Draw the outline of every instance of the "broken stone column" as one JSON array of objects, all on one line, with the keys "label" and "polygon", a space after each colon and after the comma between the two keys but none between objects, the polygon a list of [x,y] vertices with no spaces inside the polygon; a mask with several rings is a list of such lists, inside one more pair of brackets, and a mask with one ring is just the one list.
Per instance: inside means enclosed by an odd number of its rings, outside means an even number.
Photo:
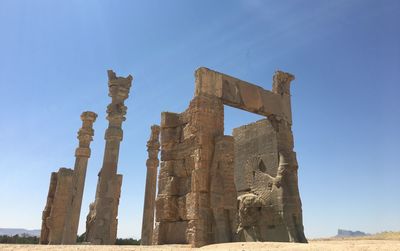
[{"label": "broken stone column", "polygon": [[141,245],[151,245],[152,243],[153,232],[154,224],[154,213],[157,179],[157,170],[159,163],[158,155],[160,146],[159,139],[160,127],[154,124],[151,128],[151,135],[149,140],[147,143],[148,159],[146,163],[147,168],[146,183],[143,214],[142,224],[141,241]]},{"label": "broken stone column", "polygon": [[74,170],[64,168],[60,168],[58,172],[52,172],[47,201],[42,217],[42,226],[40,244],[74,244],[76,241],[82,198],[88,160],[90,156],[90,144],[94,131],[92,127],[97,115],[90,111],[82,113],[81,118],[83,122],[82,128],[78,131],[79,146],[76,150],[76,161]]},{"label": "broken stone column", "polygon": [[74,175],[73,170],[65,168],[60,168],[58,172],[53,172],[51,176],[51,180],[49,190],[47,203],[42,215],[42,229],[40,241],[41,244],[62,244],[65,224],[68,221],[67,216],[70,206],[68,202],[70,202],[72,198],[72,191],[73,179]]},{"label": "broken stone column", "polygon": [[44,210],[42,214],[42,223],[40,239],[39,243],[42,244],[49,244],[49,239],[50,229],[48,225],[47,224],[47,219],[49,218],[54,200],[55,193],[57,184],[57,172],[52,172],[51,175],[49,188],[46,205]]},{"label": "broken stone column", "polygon": [[108,105],[107,109],[109,124],[105,134],[106,145],[104,154],[103,165],[99,174],[95,202],[90,206],[91,210],[87,218],[87,223],[86,236],[87,240],[93,244],[106,244],[111,245],[115,243],[117,232],[117,218],[120,193],[122,182],[122,175],[117,174],[118,159],[120,144],[123,138],[122,123],[125,119],[127,107],[124,105],[124,101],[128,98],[132,80],[132,76],[125,77],[117,77],[113,71],[109,69],[108,74],[109,95],[112,99],[111,104]]},{"label": "broken stone column", "polygon": [[75,152],[76,159],[74,169],[73,192],[71,206],[69,213],[67,217],[68,221],[66,222],[64,235],[63,240],[63,244],[75,244],[78,230],[81,207],[84,188],[86,174],[88,161],[91,153],[90,147],[90,143],[93,139],[94,132],[93,128],[93,124],[97,118],[97,114],[93,112],[88,111],[81,114],[81,119],[83,122],[82,128],[79,130],[78,135],[79,145]]}]

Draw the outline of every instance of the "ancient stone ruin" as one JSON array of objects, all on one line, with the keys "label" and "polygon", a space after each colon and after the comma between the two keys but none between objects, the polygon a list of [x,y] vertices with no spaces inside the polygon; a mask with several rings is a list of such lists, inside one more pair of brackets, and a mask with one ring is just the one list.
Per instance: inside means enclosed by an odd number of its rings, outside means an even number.
[{"label": "ancient stone ruin", "polygon": [[90,145],[94,134],[93,125],[98,115],[93,112],[85,112],[80,116],[83,123],[82,127],[78,133],[79,145],[75,153],[76,159],[74,169],[60,168],[58,172],[52,172],[46,206],[42,215],[42,224],[40,240],[40,244],[74,244],[76,241],[83,193],[87,167],[89,157],[91,152]]},{"label": "ancient stone ruin", "polygon": [[98,175],[98,181],[95,201],[90,206],[90,211],[87,217],[86,228],[86,240],[93,244],[105,244],[110,245],[115,244],[117,235],[118,213],[118,208],[122,182],[122,175],[117,173],[118,160],[120,144],[123,138],[122,123],[125,119],[127,108],[123,102],[128,98],[130,89],[132,82],[132,76],[125,77],[117,77],[113,71],[109,70],[108,73],[109,96],[113,99],[107,108],[107,119],[109,123],[108,129],[106,130],[105,137],[106,142],[103,163],[103,165]]},{"label": "ancient stone ruin", "polygon": [[[86,228],[86,239],[93,244],[115,244],[117,232],[117,220],[118,208],[122,179],[122,175],[117,174],[117,169],[120,143],[123,137],[122,124],[125,119],[127,108],[123,103],[127,99],[131,87],[132,77],[117,77],[113,71],[109,70],[108,75],[109,96],[112,98],[111,104],[108,105],[107,109],[109,125],[106,131],[105,136],[106,143],[102,168],[100,172],[97,186],[95,202],[90,205],[90,211],[87,217]],[[85,112],[80,116],[84,124],[78,133],[79,145],[75,152],[76,160],[74,170],[64,168],[60,168],[58,172],[52,172],[46,206],[43,212],[42,219],[42,225],[40,241],[41,244],[72,244],[76,243],[77,233],[81,208],[88,159],[90,156],[90,150],[89,145],[93,138],[94,131],[92,127],[97,115],[92,112]]]},{"label": "ancient stone ruin", "polygon": [[[270,241],[307,242],[303,229],[301,203],[299,194],[297,173],[298,167],[291,128],[292,123],[290,93],[290,83],[295,78],[291,74],[277,71],[273,78],[272,92],[260,87],[221,73],[200,67],[196,72],[195,94],[187,110],[181,113],[162,112],[160,126],[153,125],[147,147],[148,154],[146,184],[142,229],[142,245],[191,244],[194,248],[208,244],[238,241]],[[128,108],[123,104],[129,95],[133,77],[118,77],[111,69],[108,73],[109,95],[112,99],[107,109],[109,125],[104,136],[106,140],[103,165],[99,173],[95,201],[91,204],[86,224],[86,240],[92,244],[114,244],[117,236],[118,208],[123,176],[117,173],[119,150],[123,136],[122,125]],[[76,240],[88,159],[90,155],[90,144],[94,132],[92,127],[97,115],[92,112],[84,112],[81,116],[83,124],[78,133],[79,146],[76,150],[76,160],[74,170],[62,168],[52,173],[46,205],[42,218],[41,244],[74,244]],[[264,116],[262,120],[235,128],[232,136],[224,135],[224,104]],[[158,155],[161,150],[160,170],[157,177],[159,162]]]},{"label": "ancient stone ruin", "polygon": [[[145,204],[142,231],[142,244],[190,244],[195,247],[213,243],[240,241],[276,241],[307,242],[303,229],[301,203],[298,188],[297,168],[298,168],[291,129],[292,122],[290,96],[290,84],[294,77],[290,74],[279,71],[274,74],[272,91],[267,91],[260,87],[232,77],[204,68],[199,68],[195,74],[195,94],[187,110],[180,114],[167,112],[161,114],[160,144],[158,140],[158,128],[154,127],[148,144],[149,158],[147,165]],[[234,129],[233,136],[224,135],[224,104],[243,110],[265,116],[265,119]],[[161,144],[161,162],[158,179],[158,193],[155,197],[157,182],[155,177],[158,161],[156,155]],[[154,209],[156,218],[154,223]]]}]

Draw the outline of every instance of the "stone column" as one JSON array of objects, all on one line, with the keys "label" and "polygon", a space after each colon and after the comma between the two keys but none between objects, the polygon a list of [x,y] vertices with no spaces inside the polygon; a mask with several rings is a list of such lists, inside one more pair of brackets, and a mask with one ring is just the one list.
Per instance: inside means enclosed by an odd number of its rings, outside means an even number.
[{"label": "stone column", "polygon": [[158,125],[153,125],[151,128],[151,133],[149,141],[147,143],[148,158],[146,164],[147,168],[146,183],[143,214],[142,224],[141,241],[141,245],[152,245],[152,240],[154,224],[154,214],[155,200],[157,180],[157,170],[159,163],[158,155],[160,146],[159,138],[160,128]]},{"label": "stone column", "polygon": [[88,159],[90,155],[90,150],[89,146],[94,132],[92,127],[97,115],[92,112],[84,112],[81,116],[83,123],[82,128],[78,131],[79,146],[76,150],[76,161],[74,170],[64,168],[60,168],[58,172],[52,172],[47,200],[45,208],[42,215],[42,227],[40,241],[41,244],[74,244],[76,241],[82,198],[84,184]]},{"label": "stone column", "polygon": [[96,198],[94,203],[91,207],[92,211],[88,214],[86,235],[87,240],[93,244],[107,244],[111,245],[115,243],[116,238],[117,222],[117,209],[119,202],[120,189],[122,182],[122,176],[117,175],[117,169],[120,144],[123,138],[122,123],[125,119],[127,107],[124,105],[124,101],[128,98],[132,80],[132,76],[125,77],[117,77],[113,71],[109,69],[108,74],[109,96],[113,99],[107,108],[107,119],[109,123],[108,129],[106,130],[105,137],[106,142],[103,163],[99,176],[96,193]]},{"label": "stone column", "polygon": [[66,222],[63,240],[63,244],[75,244],[78,230],[81,207],[84,188],[87,166],[89,157],[91,153],[90,147],[90,143],[93,139],[94,132],[93,128],[93,124],[97,118],[97,114],[93,112],[88,111],[81,113],[81,119],[83,123],[78,133],[79,145],[75,152],[75,157],[76,157],[74,169],[73,192],[70,210],[67,217],[68,221]]}]

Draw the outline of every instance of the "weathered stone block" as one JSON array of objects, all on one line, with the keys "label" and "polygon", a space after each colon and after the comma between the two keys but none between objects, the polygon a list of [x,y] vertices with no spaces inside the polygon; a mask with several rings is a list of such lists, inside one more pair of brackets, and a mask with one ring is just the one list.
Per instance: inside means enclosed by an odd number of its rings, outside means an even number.
[{"label": "weathered stone block", "polygon": [[159,178],[165,178],[169,176],[174,176],[174,168],[175,160],[172,160],[168,161],[162,161],[160,167],[160,171]]},{"label": "weathered stone block", "polygon": [[180,177],[182,178],[177,178],[178,194],[180,196],[184,195],[191,191],[191,179],[188,177]]},{"label": "weathered stone block", "polygon": [[195,138],[189,138],[191,139],[183,140],[183,141],[170,146],[166,149],[163,144],[161,150],[161,161],[182,160],[184,159],[191,154],[193,150],[196,145],[195,142]]},{"label": "weathered stone block", "polygon": [[260,94],[263,90],[263,89],[257,86],[243,83],[239,85],[239,87],[240,95],[242,99],[244,106],[245,110],[246,110],[257,113],[260,111],[263,106],[263,105]]},{"label": "weathered stone block", "polygon": [[173,176],[169,176],[160,180],[159,182],[163,184],[162,189],[163,190],[160,190],[159,194],[170,195],[178,195],[179,193],[179,186],[178,188],[179,183],[177,182],[179,182],[178,178]]},{"label": "weathered stone block", "polygon": [[260,96],[262,104],[262,113],[267,116],[273,114],[281,116],[283,113],[281,100],[281,96],[272,92],[264,90],[260,92]]},{"label": "weathered stone block", "polygon": [[218,74],[214,71],[208,69],[204,67],[200,67],[202,68],[197,69],[195,73],[196,80],[195,81],[195,96],[204,95],[209,95],[219,97],[223,96],[222,95],[222,74]]},{"label": "weathered stone block", "polygon": [[161,143],[164,147],[168,145],[166,144],[175,144],[180,142],[181,135],[182,131],[182,128],[180,127],[175,127],[171,128],[169,127],[167,128],[162,128],[161,131]]},{"label": "weathered stone block", "polygon": [[178,210],[179,218],[182,220],[187,220],[187,212],[186,207],[187,209],[186,202],[186,196],[180,196],[180,198],[179,196],[177,200],[178,202]]},{"label": "weathered stone block", "polygon": [[222,82],[223,89],[222,96],[222,100],[226,103],[224,104],[235,105],[243,105],[243,103],[240,91],[237,85],[237,81],[229,81],[226,79],[225,78]]},{"label": "weathered stone block", "polygon": [[159,196],[156,200],[156,221],[160,222],[161,221],[177,221],[179,218],[178,212],[178,207],[177,196]]},{"label": "weathered stone block", "polygon": [[205,168],[197,168],[192,171],[192,176],[191,191],[194,192],[205,192],[209,191],[209,174],[207,169]]},{"label": "weathered stone block", "polygon": [[177,127],[181,125],[183,123],[181,123],[179,114],[175,113],[167,112],[162,112],[161,115],[161,127],[164,128],[173,127]]},{"label": "weathered stone block", "polygon": [[164,222],[163,225],[163,231],[165,235],[163,239],[163,244],[184,244],[188,243],[188,241],[186,235],[186,231],[188,227],[188,222],[186,221],[176,221],[174,222]]},{"label": "weathered stone block", "polygon": [[178,160],[173,162],[173,175],[177,177],[186,177],[190,176],[190,172],[187,169],[185,165],[185,161],[183,160]]}]

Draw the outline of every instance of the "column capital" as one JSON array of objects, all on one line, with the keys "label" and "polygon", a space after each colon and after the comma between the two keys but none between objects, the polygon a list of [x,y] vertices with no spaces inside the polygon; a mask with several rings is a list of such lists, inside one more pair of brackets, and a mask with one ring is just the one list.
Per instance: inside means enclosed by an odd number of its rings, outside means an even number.
[{"label": "column capital", "polygon": [[160,145],[159,138],[160,130],[160,126],[156,125],[152,125],[151,128],[151,134],[149,139],[147,143],[147,150],[149,154],[149,158],[152,159],[157,158],[157,155],[159,151]]},{"label": "column capital", "polygon": [[85,121],[94,123],[96,121],[97,115],[95,112],[90,111],[86,111],[81,114],[81,119],[84,123]]},{"label": "column capital", "polygon": [[114,71],[108,69],[108,77],[109,95],[112,99],[111,103],[107,107],[107,118],[112,124],[120,126],[123,121],[125,121],[125,117],[128,108],[124,105],[124,101],[129,97],[129,93],[132,83],[133,78],[130,74],[128,77],[118,77]]},{"label": "column capital", "polygon": [[97,114],[93,112],[89,111],[86,111],[81,114],[82,126],[78,132],[78,134],[77,139],[78,137],[80,147],[89,148],[89,144],[93,139],[94,131],[92,127],[97,117]]},{"label": "column capital", "polygon": [[109,95],[114,101],[114,99],[120,102],[122,102],[128,98],[130,89],[132,84],[133,77],[129,74],[128,77],[117,77],[114,71],[110,70],[108,70],[108,74],[109,82],[108,80],[109,91]]}]

